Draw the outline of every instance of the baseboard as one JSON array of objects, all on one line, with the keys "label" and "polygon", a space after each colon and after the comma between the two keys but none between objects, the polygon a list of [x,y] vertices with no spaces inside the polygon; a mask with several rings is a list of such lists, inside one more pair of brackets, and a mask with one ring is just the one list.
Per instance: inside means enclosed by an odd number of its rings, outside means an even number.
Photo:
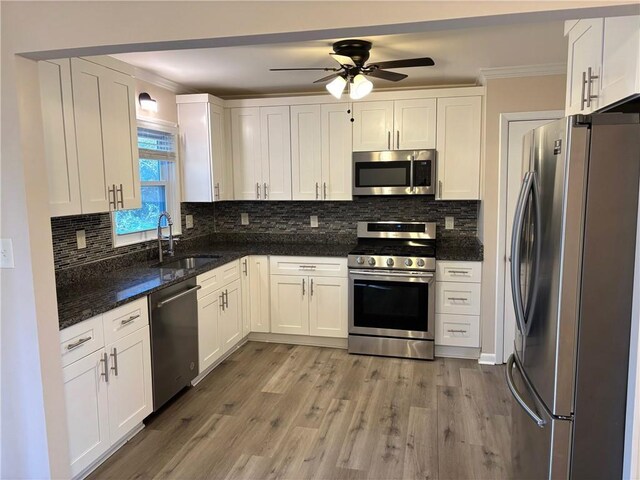
[{"label": "baseboard", "polygon": [[347,338],[341,338],[325,337],[298,335],[253,332],[248,335],[248,341],[256,341],[270,343],[278,343],[300,345],[324,347],[334,348],[347,349]]},{"label": "baseboard", "polygon": [[72,480],[83,480],[95,470],[119,449],[141,431],[144,429],[145,425],[141,423],[135,427],[119,441],[100,457],[76,476]]},{"label": "baseboard", "polygon": [[478,361],[479,364],[491,365],[495,365],[496,363],[496,354],[494,353],[481,353],[479,358]]},{"label": "baseboard", "polygon": [[222,356],[206,369],[191,381],[191,386],[195,386],[199,383],[220,364],[236,351],[247,343],[249,337],[244,337],[241,341],[224,354]]},{"label": "baseboard", "polygon": [[449,346],[435,345],[435,356],[438,357],[455,358],[470,359],[477,360],[480,355],[480,348]]}]

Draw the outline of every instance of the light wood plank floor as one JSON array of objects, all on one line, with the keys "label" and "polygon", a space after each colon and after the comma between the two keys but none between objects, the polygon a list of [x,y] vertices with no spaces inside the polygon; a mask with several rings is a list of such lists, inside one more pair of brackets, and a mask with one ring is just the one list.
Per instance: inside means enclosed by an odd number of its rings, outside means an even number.
[{"label": "light wood plank floor", "polygon": [[148,419],[146,427],[92,474],[91,478],[108,479],[142,478],[191,479],[496,479],[509,477],[510,418],[512,402],[504,381],[503,367],[481,366],[470,360],[440,359],[432,362],[352,355],[338,349],[249,342],[225,361],[197,386],[186,391],[157,414]]}]

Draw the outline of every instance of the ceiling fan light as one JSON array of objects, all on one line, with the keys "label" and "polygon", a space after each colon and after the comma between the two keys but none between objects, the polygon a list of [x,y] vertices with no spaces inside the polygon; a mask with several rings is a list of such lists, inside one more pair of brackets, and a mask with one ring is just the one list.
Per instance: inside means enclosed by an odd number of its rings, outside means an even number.
[{"label": "ceiling fan light", "polygon": [[343,92],[345,88],[347,82],[342,76],[338,76],[333,80],[326,85],[326,88],[336,99],[340,99]]},{"label": "ceiling fan light", "polygon": [[364,75],[358,73],[353,79],[352,84],[350,90],[350,99],[357,100],[363,98],[371,92],[373,87],[373,83],[367,79]]}]

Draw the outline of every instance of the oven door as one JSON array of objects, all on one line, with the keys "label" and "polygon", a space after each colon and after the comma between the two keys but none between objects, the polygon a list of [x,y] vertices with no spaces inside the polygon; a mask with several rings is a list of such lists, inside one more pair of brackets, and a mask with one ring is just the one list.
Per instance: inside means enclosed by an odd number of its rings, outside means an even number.
[{"label": "oven door", "polygon": [[353,334],[401,338],[434,339],[435,305],[435,278],[433,272],[404,272],[361,270],[349,270],[349,333]]}]

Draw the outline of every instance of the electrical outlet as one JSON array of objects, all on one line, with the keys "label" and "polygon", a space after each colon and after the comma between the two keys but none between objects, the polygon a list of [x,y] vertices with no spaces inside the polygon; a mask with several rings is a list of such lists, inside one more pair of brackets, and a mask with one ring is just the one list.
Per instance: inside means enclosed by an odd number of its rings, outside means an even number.
[{"label": "electrical outlet", "polygon": [[84,229],[80,230],[76,230],[77,248],[80,249],[85,249],[86,247],[86,233]]},{"label": "electrical outlet", "polygon": [[193,228],[194,224],[194,222],[193,215],[187,215],[186,214],[185,219],[186,228],[189,229]]},{"label": "electrical outlet", "polygon": [[314,215],[313,215],[311,216],[310,217],[310,224],[311,228],[318,228],[318,216]]},{"label": "electrical outlet", "polygon": [[14,261],[12,242],[12,239],[0,239],[0,268],[15,268]]},{"label": "electrical outlet", "polygon": [[249,217],[248,213],[241,213],[241,225],[249,225]]},{"label": "electrical outlet", "polygon": [[454,217],[447,217],[449,216],[445,217],[445,229],[449,230],[454,229]]}]

